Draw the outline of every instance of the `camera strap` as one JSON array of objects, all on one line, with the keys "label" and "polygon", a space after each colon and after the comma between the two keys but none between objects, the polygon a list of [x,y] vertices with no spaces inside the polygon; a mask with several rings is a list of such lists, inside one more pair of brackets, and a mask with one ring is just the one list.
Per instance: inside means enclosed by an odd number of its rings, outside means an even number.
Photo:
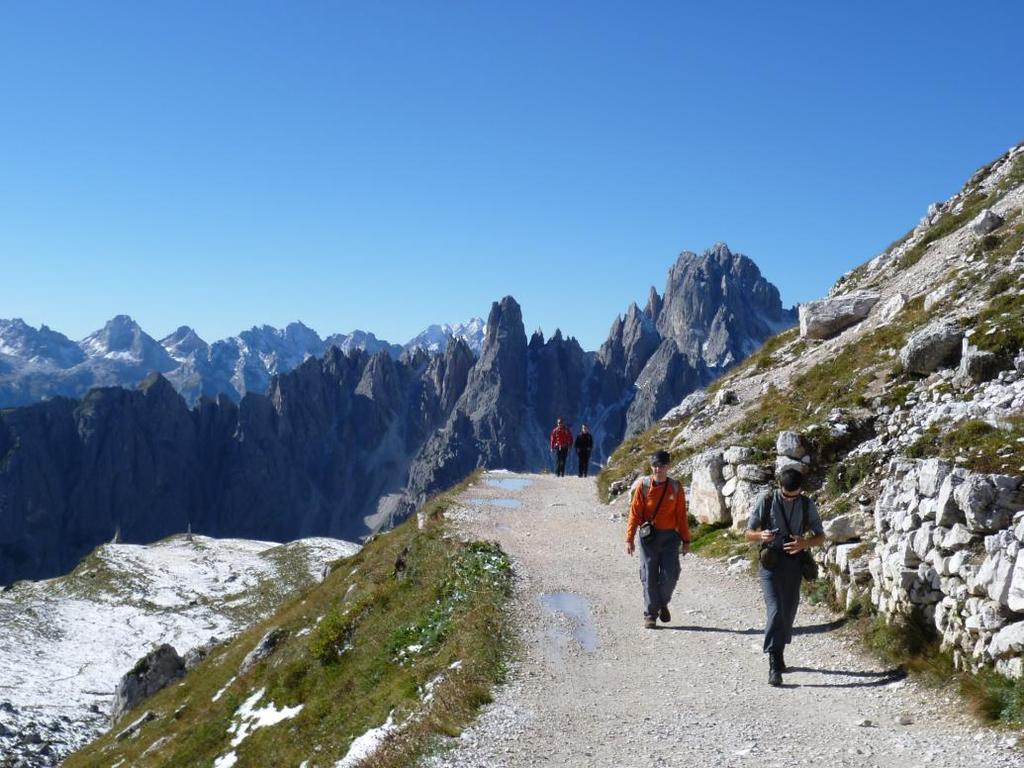
[{"label": "camera strap", "polygon": [[[650,519],[643,518],[643,523],[651,523],[653,527],[653,522],[656,517],[662,503],[670,488],[671,478],[667,478],[666,481],[666,486],[655,507],[655,509]],[[652,478],[651,488],[655,488],[653,479]],[[645,509],[646,507],[646,503],[647,493],[644,494],[645,502]]]}]

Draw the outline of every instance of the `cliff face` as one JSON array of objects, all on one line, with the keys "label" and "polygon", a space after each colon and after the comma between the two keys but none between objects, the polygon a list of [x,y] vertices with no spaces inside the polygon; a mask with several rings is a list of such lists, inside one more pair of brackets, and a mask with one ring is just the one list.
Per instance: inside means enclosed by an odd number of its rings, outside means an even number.
[{"label": "cliff face", "polygon": [[[454,483],[478,466],[536,471],[552,467],[547,435],[559,416],[576,431],[587,422],[595,435],[594,461],[601,462],[621,439],[654,420],[753,345],[751,339],[784,314],[752,263],[720,246],[699,257],[684,253],[671,271],[664,299],[653,290],[645,311],[634,305],[614,325],[599,353],[588,353],[558,330],[547,341],[537,332],[528,342],[519,305],[511,296],[493,304],[478,359],[464,340],[456,340],[439,353],[412,348],[396,359],[390,351],[330,350],[321,358],[310,358],[271,380],[266,394],[246,393],[237,404],[227,395],[200,398],[192,410],[166,377],[155,373],[136,390],[96,388],[79,401],[60,398],[0,414],[0,581],[64,573],[94,546],[119,533],[126,542],[148,542],[191,527],[198,533],[281,541],[317,534],[356,539],[401,519],[429,494]],[[173,349],[182,353],[199,343],[183,330]],[[748,309],[760,313],[755,320],[738,316]]]}]

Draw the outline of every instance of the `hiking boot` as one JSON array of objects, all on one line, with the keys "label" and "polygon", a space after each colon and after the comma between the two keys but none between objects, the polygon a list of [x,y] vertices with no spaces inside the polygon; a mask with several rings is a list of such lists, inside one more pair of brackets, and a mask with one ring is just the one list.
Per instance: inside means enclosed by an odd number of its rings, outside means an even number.
[{"label": "hiking boot", "polygon": [[655,617],[645,615],[643,619],[643,624],[644,628],[649,629],[656,628],[656,621]]},{"label": "hiking boot", "polygon": [[777,654],[777,660],[776,664],[780,674],[788,672],[788,669],[784,659],[784,651],[780,650]]},{"label": "hiking boot", "polygon": [[659,619],[664,623],[668,623],[671,619],[671,615],[667,606],[663,606],[660,610],[659,615]]},{"label": "hiking boot", "polygon": [[782,685],[782,680],[781,671],[779,668],[779,656],[774,652],[769,652],[769,665],[768,684],[774,687],[778,687]]}]

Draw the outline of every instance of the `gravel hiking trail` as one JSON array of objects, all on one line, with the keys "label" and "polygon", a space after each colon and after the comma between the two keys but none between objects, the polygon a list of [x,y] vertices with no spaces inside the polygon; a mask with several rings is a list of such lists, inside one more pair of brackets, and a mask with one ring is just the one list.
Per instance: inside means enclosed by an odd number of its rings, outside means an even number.
[{"label": "gravel hiking trail", "polygon": [[476,722],[443,752],[424,762],[431,768],[493,768],[497,766],[587,766],[623,768],[661,766],[902,766],[1024,766],[1024,755],[1013,732],[978,726],[954,691],[929,689],[866,655],[841,619],[803,601],[786,661],[792,669],[778,690],[767,685],[767,664],[761,649],[764,607],[757,581],[745,567],[730,572],[724,563],[689,555],[682,559],[682,574],[671,607],[672,620],[654,631],[642,628],[639,559],[624,554],[625,498],[607,506],[598,501],[594,479],[490,471],[463,493],[449,515],[467,537],[498,541],[514,561],[517,577],[512,613],[520,647],[508,679]]}]

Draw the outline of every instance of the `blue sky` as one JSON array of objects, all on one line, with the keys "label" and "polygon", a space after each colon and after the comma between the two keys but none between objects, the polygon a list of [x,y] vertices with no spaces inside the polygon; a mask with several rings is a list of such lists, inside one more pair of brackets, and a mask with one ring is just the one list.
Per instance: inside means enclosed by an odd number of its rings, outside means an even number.
[{"label": "blue sky", "polygon": [[155,337],[188,323],[210,341],[263,322],[279,326],[298,318],[323,334],[362,328],[400,343],[430,323],[485,315],[492,301],[510,293],[522,303],[527,329],[561,327],[590,350],[601,344],[615,315],[658,286],[680,250],[702,250],[720,239],[754,259],[789,304],[821,296],[841,273],[868,259],[915,224],[930,202],[950,196],[974,170],[1024,138],[1023,6],[1016,3],[648,3],[6,2],[0,11],[0,317],[21,317],[80,339],[116,313],[130,313]]}]

